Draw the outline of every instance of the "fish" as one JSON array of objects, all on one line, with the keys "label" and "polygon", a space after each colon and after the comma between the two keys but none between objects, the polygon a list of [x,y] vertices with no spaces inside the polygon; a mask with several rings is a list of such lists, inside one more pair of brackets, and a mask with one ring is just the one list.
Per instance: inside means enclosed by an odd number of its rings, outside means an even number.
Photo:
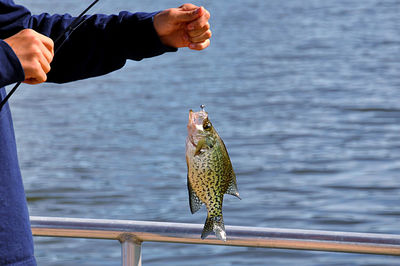
[{"label": "fish", "polygon": [[207,217],[202,231],[201,238],[204,239],[214,231],[217,238],[226,242],[226,233],[223,219],[222,208],[224,194],[229,194],[241,199],[239,195],[236,178],[228,152],[223,141],[212,124],[208,117],[208,113],[204,109],[204,105],[201,105],[201,110],[197,112],[189,110],[189,119],[187,127],[188,131],[188,135],[186,139],[186,159],[188,172],[187,173],[187,184],[189,196],[189,202],[191,213],[194,214],[205,204],[207,209]]}]

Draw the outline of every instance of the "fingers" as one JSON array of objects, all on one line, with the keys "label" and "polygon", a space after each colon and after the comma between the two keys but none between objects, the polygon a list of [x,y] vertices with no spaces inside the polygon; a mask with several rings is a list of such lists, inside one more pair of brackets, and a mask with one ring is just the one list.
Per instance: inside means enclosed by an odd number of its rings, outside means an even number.
[{"label": "fingers", "polygon": [[47,57],[43,54],[38,56],[38,61],[40,65],[42,71],[46,74],[50,71],[51,67],[50,66],[51,59],[50,62]]},{"label": "fingers", "polygon": [[205,24],[198,24],[200,25],[196,27],[194,26],[187,26],[189,35],[194,37],[195,36],[201,35],[201,34],[210,29],[210,26],[208,22],[203,23]]},{"label": "fingers", "polygon": [[35,37],[32,41],[32,57],[31,68],[27,74],[29,75],[24,82],[31,84],[38,84],[47,81],[47,74],[51,69],[50,63],[51,63],[53,59],[54,53],[53,47],[54,47],[53,41],[49,38],[36,32],[34,33]]},{"label": "fingers", "polygon": [[50,65],[46,58],[43,56],[36,62],[32,63],[29,70],[27,68],[27,70],[29,74],[26,74],[26,78],[23,83],[32,84],[30,85],[39,84],[44,82],[48,79],[46,74],[50,71]]},{"label": "fingers", "polygon": [[187,25],[187,28],[189,31],[201,28],[208,24],[208,20],[210,19],[210,14],[207,10],[202,7],[198,8],[201,10],[201,16],[200,16],[192,21]]},{"label": "fingers", "polygon": [[182,5],[178,8],[180,8],[184,10],[193,10],[199,8],[199,7],[193,4],[189,3],[186,3]]},{"label": "fingers", "polygon": [[175,12],[176,12],[175,16],[178,21],[183,22],[189,22],[194,20],[198,18],[203,15],[204,10],[200,7],[193,8],[189,10],[189,7],[184,5],[179,9],[173,9],[170,11]]},{"label": "fingers", "polygon": [[48,53],[49,51],[51,55],[50,63],[52,60],[53,55],[54,57],[54,44],[53,40],[46,36],[40,34],[40,36],[42,43],[47,49]]},{"label": "fingers", "polygon": [[210,42],[209,39],[211,38],[212,34],[211,30],[210,29],[210,25],[208,22],[210,17],[210,13],[205,9],[201,7],[202,9],[202,16],[201,16],[195,20],[190,22],[187,26],[187,31],[190,44],[189,47],[191,49],[200,50],[204,49],[209,46]]},{"label": "fingers", "polygon": [[23,83],[32,84],[39,84],[45,82],[47,79],[47,75],[46,75],[49,71],[50,70],[50,66],[46,60],[41,59],[37,62],[32,64],[30,69],[29,70],[28,74],[26,74],[26,78]]},{"label": "fingers", "polygon": [[204,42],[206,40],[210,39],[212,35],[211,31],[209,30],[208,30],[202,34],[198,36],[191,37],[190,39],[191,43],[197,43]]},{"label": "fingers", "polygon": [[193,43],[189,44],[189,46],[188,47],[193,50],[199,50],[199,51],[204,49],[208,47],[210,44],[210,40],[208,39],[203,42],[199,43]]}]

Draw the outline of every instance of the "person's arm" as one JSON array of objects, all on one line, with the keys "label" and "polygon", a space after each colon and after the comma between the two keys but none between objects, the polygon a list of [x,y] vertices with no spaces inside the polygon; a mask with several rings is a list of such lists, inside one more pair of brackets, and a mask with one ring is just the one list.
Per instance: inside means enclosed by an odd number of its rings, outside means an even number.
[{"label": "person's arm", "polygon": [[[123,67],[127,59],[139,60],[149,57],[156,56],[168,51],[176,51],[176,48],[168,47],[162,44],[154,28],[152,18],[154,14],[121,12],[119,15],[97,15],[87,16],[83,18],[84,22],[76,29],[66,41],[57,53],[51,65],[51,71],[49,72],[47,81],[59,83],[88,78],[105,74]],[[29,27],[53,39],[53,40],[68,27],[74,18],[68,15],[53,15],[43,14],[39,16],[30,16],[28,28]],[[57,50],[57,46],[53,48]]]},{"label": "person's arm", "polygon": [[[208,22],[209,14],[204,8],[200,8],[190,4],[186,4],[180,7],[166,10],[159,13],[136,13],[122,12],[118,15],[93,15],[82,18],[82,23],[66,41],[55,57],[51,65],[51,70],[47,77],[48,81],[60,83],[102,75],[122,67],[127,59],[140,60],[144,58],[159,55],[168,51],[175,51],[179,47],[189,47],[196,50],[202,50],[208,46],[211,35]],[[32,16],[26,8],[16,5],[11,1],[2,0],[0,4],[0,38],[10,36],[25,28],[30,28],[53,39],[57,38],[74,19],[69,15],[54,15],[44,14]]]}]

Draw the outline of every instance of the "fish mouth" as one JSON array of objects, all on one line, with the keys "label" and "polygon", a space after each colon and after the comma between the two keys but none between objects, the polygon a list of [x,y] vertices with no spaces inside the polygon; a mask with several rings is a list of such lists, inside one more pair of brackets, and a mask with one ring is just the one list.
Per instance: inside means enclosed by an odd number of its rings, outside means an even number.
[{"label": "fish mouth", "polygon": [[190,124],[194,122],[194,113],[192,109],[190,109],[189,112],[189,120],[188,124]]},{"label": "fish mouth", "polygon": [[208,117],[208,113],[202,110],[197,112],[192,111],[194,110],[189,110],[189,124],[202,125],[203,121]]},{"label": "fish mouth", "polygon": [[191,143],[196,147],[197,145],[195,142],[195,136],[202,135],[201,133],[204,131],[203,126],[203,121],[208,117],[208,113],[202,110],[198,112],[194,112],[193,110],[189,110],[189,119],[187,127],[188,131],[188,136]]},{"label": "fish mouth", "polygon": [[191,144],[195,147],[196,147],[196,143],[195,145],[193,135],[194,128],[193,130],[194,120],[194,113],[192,109],[190,109],[189,112],[189,120],[187,125],[188,133],[188,138]]}]

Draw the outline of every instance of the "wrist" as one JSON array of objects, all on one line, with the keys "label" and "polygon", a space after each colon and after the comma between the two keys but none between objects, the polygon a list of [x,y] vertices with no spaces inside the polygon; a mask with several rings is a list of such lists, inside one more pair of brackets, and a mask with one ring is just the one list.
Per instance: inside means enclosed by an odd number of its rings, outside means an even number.
[{"label": "wrist", "polygon": [[[124,40],[124,48],[125,54],[128,59],[138,60],[163,54],[163,53],[168,52],[176,51],[177,49],[166,45],[161,41],[160,37],[157,32],[154,25],[154,16],[160,12],[146,13],[140,13],[125,13],[123,25],[122,32],[129,32]],[[141,51],[139,57],[136,51]]]}]

